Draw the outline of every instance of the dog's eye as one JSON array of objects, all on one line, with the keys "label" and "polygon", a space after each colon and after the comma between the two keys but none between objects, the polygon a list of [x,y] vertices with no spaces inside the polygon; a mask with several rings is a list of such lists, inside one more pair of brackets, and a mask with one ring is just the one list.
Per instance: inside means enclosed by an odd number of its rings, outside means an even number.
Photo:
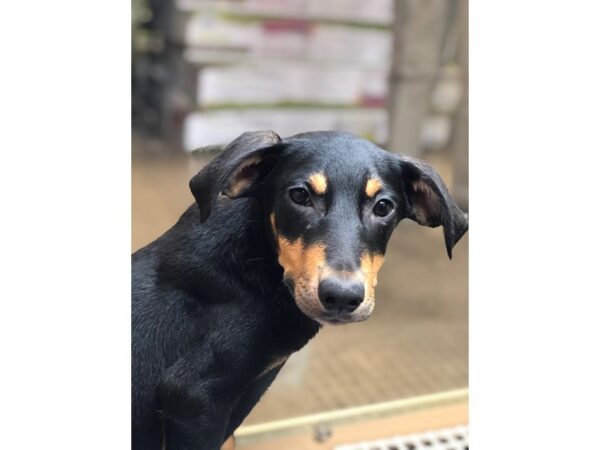
[{"label": "dog's eye", "polygon": [[381,217],[385,217],[389,215],[393,209],[393,204],[390,200],[382,199],[377,202],[373,208],[373,213],[378,216]]},{"label": "dog's eye", "polygon": [[307,190],[303,188],[294,188],[289,191],[290,198],[297,204],[305,206],[309,205],[311,203],[309,194]]}]

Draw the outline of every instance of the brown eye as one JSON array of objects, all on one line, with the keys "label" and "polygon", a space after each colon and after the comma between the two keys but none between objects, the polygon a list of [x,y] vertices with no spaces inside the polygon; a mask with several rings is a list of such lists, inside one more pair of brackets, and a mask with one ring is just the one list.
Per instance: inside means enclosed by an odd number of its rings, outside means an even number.
[{"label": "brown eye", "polygon": [[373,213],[378,216],[381,217],[385,217],[389,215],[393,209],[393,204],[390,200],[382,199],[377,202],[373,208]]},{"label": "brown eye", "polygon": [[310,196],[307,190],[303,188],[294,188],[289,191],[290,198],[297,204],[304,206],[310,205]]}]

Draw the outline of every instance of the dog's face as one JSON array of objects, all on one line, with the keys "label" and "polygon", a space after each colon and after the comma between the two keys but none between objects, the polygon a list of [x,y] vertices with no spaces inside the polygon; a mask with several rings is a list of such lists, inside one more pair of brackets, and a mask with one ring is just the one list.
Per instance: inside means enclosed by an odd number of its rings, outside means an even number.
[{"label": "dog's face", "polygon": [[293,291],[296,302],[304,313],[320,322],[341,323],[365,320],[372,313],[375,299],[374,290],[377,281],[377,274],[383,263],[386,246],[394,228],[403,215],[402,209],[403,199],[396,193],[383,169],[389,155],[368,142],[343,135],[323,136],[309,134],[295,140],[286,150],[274,179],[272,209],[269,219],[272,231],[276,239],[279,261],[284,270],[284,279]]},{"label": "dog's face", "polygon": [[[405,217],[427,226],[444,226],[448,254],[467,228],[466,218],[449,196],[446,188],[432,168],[423,162],[386,152],[369,142],[346,133],[330,132],[306,133],[282,140],[272,132],[245,133],[230,145],[220,157],[222,165],[233,164],[222,174],[220,191],[232,198],[251,196],[261,197],[264,201],[267,225],[274,238],[279,263],[283,269],[283,280],[290,289],[300,310],[311,318],[322,323],[338,324],[365,320],[373,312],[378,272],[383,263],[387,243],[396,225]],[[207,198],[207,175],[204,170],[190,183],[202,211],[210,210],[210,204],[201,204],[201,198]],[[211,183],[219,185],[214,176]]]}]

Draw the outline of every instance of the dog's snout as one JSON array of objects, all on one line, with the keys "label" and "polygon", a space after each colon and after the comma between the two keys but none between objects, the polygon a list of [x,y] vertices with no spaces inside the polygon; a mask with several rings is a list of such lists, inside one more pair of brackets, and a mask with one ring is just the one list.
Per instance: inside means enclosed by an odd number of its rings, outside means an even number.
[{"label": "dog's snout", "polygon": [[324,278],[319,284],[318,290],[319,300],[327,311],[338,313],[350,313],[356,310],[363,300],[365,292],[363,284],[352,280],[346,280],[334,278]]}]

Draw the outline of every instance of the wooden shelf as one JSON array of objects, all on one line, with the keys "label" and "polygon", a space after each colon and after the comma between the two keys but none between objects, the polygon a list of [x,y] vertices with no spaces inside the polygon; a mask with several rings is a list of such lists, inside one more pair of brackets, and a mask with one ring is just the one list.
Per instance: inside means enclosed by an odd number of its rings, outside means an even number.
[{"label": "wooden shelf", "polygon": [[246,19],[281,19],[304,20],[314,22],[336,23],[351,26],[378,27],[389,28],[393,22],[393,10],[384,17],[368,17],[351,8],[335,14],[324,11],[310,11],[310,9],[287,5],[280,7],[273,5],[263,7],[257,4],[251,4],[242,2],[226,1],[192,0],[177,0],[176,7],[181,11],[187,12],[210,11]]}]

